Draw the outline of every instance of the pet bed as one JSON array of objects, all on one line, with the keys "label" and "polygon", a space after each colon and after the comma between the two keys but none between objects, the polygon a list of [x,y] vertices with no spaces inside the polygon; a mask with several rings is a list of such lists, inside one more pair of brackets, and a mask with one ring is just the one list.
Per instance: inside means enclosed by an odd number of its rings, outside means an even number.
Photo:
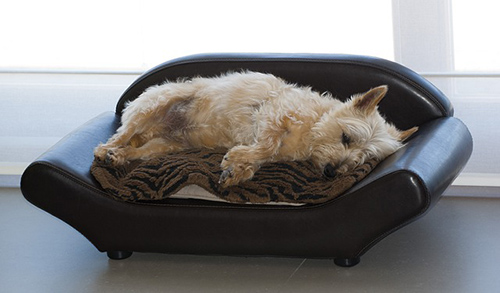
[{"label": "pet bed", "polygon": [[[281,54],[205,54],[185,57],[166,62],[148,71],[131,84],[118,101],[115,111],[103,113],[72,132],[30,165],[22,175],[21,190],[28,201],[69,224],[90,240],[99,251],[106,252],[111,259],[123,259],[135,252],[200,254],[211,255],[260,255],[334,259],[337,265],[350,266],[357,264],[364,253],[386,236],[420,217],[430,210],[466,164],[472,151],[472,138],[466,126],[453,115],[453,107],[445,95],[429,82],[411,70],[393,62],[377,58],[349,55]],[[419,130],[403,148],[379,163],[369,174],[340,195],[319,203],[307,203],[299,206],[231,203],[192,199],[165,198],[159,201],[149,200],[128,201],[115,198],[100,185],[90,172],[93,161],[93,150],[98,143],[107,141],[120,125],[120,116],[126,103],[134,99],[149,86],[183,77],[204,76],[215,76],[225,72],[247,70],[271,73],[293,83],[310,86],[320,92],[328,91],[340,99],[347,99],[351,94],[362,92],[382,84],[388,85],[390,90],[379,106],[381,113],[401,130],[419,125]]]}]

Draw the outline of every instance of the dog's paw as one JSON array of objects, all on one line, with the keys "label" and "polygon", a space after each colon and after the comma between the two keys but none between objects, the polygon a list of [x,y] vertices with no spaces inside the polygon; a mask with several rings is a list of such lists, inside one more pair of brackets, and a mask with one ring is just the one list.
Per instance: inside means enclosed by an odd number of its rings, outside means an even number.
[{"label": "dog's paw", "polygon": [[104,162],[106,159],[109,147],[108,147],[104,144],[100,143],[94,150],[94,157],[96,161]]},{"label": "dog's paw", "polygon": [[256,165],[250,162],[246,161],[240,157],[232,155],[230,151],[225,155],[221,165],[223,171],[220,177],[219,182],[224,188],[231,186],[236,185],[252,178],[256,170]]},{"label": "dog's paw", "polygon": [[246,165],[239,164],[234,167],[230,167],[226,169],[224,169],[220,177],[219,182],[224,188],[231,186],[236,185],[252,178],[254,174],[254,169],[252,165]]},{"label": "dog's paw", "polygon": [[121,165],[125,164],[127,161],[125,154],[125,150],[122,148],[112,148],[107,150],[104,160],[105,163],[109,165],[115,165],[113,166]]}]

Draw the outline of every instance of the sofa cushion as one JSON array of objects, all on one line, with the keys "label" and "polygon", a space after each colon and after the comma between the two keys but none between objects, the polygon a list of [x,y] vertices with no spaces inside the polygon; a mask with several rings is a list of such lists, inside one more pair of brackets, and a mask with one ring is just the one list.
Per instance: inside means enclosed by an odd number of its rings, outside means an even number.
[{"label": "sofa cushion", "polygon": [[91,168],[91,172],[94,177],[109,194],[113,198],[126,201],[156,202],[164,200],[185,187],[194,184],[199,186],[222,200],[233,203],[306,203],[321,203],[337,197],[367,175],[378,164],[374,159],[360,166],[354,171],[332,179],[321,175],[311,161],[276,162],[264,164],[256,173],[253,179],[232,187],[224,188],[218,183],[221,173],[220,164],[226,151],[222,149],[210,150],[203,149],[186,151],[144,161],[135,161],[123,166],[112,166],[95,159]]}]

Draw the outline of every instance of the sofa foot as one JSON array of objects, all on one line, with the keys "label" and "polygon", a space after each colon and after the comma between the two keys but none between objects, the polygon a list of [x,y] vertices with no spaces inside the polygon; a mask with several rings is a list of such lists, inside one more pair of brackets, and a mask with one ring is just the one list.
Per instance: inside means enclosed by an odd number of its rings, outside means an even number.
[{"label": "sofa foot", "polygon": [[107,255],[110,259],[115,260],[122,260],[127,258],[131,256],[132,254],[132,252],[126,251],[107,251]]},{"label": "sofa foot", "polygon": [[357,265],[360,261],[360,257],[356,257],[352,258],[336,258],[335,257],[334,262],[337,266],[344,267],[351,267]]}]

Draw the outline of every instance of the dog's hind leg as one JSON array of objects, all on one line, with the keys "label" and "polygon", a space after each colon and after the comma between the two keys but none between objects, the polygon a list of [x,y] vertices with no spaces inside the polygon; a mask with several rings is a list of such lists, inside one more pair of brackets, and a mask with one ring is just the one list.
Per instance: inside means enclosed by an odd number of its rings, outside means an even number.
[{"label": "dog's hind leg", "polygon": [[[122,117],[122,125],[118,128],[116,133],[104,144],[100,144],[94,151],[95,158],[102,161],[110,161],[109,158],[114,153],[120,153],[119,149],[130,147],[139,147],[144,144],[149,140],[159,135],[163,127],[168,125],[161,125],[165,120],[165,115],[168,115],[170,108],[180,102],[186,101],[186,97],[164,97],[161,101],[149,93],[151,95],[143,95],[128,105]],[[116,162],[122,161],[118,159]]]},{"label": "dog's hind leg", "polygon": [[140,137],[140,133],[138,127],[138,123],[142,123],[140,119],[138,119],[132,123],[124,123],[120,126],[115,134],[104,144],[100,144],[95,148],[94,153],[95,158],[102,161],[109,161],[109,156],[114,153],[117,153],[119,149],[131,146],[131,144],[137,145],[137,139],[135,139]]},{"label": "dog's hind leg", "polygon": [[121,165],[134,160],[145,160],[161,156],[167,154],[176,152],[182,150],[183,146],[179,143],[167,139],[161,138],[155,138],[150,140],[141,146],[136,148],[131,146],[109,150],[107,154],[106,161],[111,164],[117,165]]}]

